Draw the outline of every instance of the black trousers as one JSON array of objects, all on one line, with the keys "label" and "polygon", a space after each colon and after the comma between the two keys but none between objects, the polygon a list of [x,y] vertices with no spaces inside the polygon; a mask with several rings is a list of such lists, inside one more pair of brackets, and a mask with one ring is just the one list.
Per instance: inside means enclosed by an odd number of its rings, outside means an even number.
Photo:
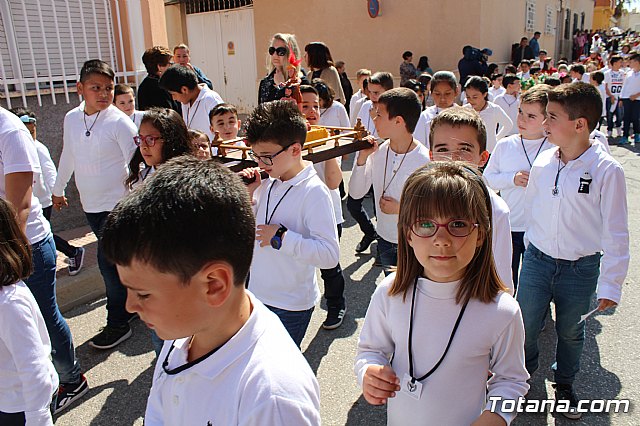
[{"label": "black trousers", "polygon": [[[321,269],[321,276],[324,282],[324,295],[326,299],[328,309],[343,309],[345,306],[344,290],[345,286],[345,279],[339,262],[335,267],[328,269]],[[342,231],[342,225],[338,223],[337,228],[339,238],[341,237]]]}]

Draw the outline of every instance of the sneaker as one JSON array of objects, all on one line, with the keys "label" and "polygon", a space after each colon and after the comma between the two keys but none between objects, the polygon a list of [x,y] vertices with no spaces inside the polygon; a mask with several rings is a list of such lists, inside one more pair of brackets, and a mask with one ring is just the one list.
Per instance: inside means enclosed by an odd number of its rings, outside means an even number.
[{"label": "sneaker", "polygon": [[109,349],[114,347],[126,340],[133,334],[130,327],[127,323],[125,326],[117,327],[110,326],[108,325],[101,329],[101,331],[89,341],[89,345],[97,349]]},{"label": "sneaker", "polygon": [[83,374],[79,383],[74,383],[68,384],[64,383],[60,383],[54,408],[53,413],[55,415],[68,408],[72,404],[86,394],[89,388],[86,377]]},{"label": "sneaker", "polygon": [[372,237],[367,235],[364,235],[360,242],[358,244],[355,249],[356,253],[361,253],[368,249],[372,242],[376,240],[377,236]]},{"label": "sneaker", "polygon": [[326,330],[332,330],[337,328],[341,326],[346,312],[346,306],[340,309],[336,308],[329,308],[328,311],[327,316],[325,320],[321,326]]},{"label": "sneaker", "polygon": [[[578,399],[573,389],[572,385],[560,384],[554,384],[553,386],[555,389],[555,397],[556,401],[569,401],[569,410],[566,412],[561,412],[562,415],[569,419],[576,420],[582,418],[582,413],[578,411]],[[557,413],[557,407],[556,410]]]},{"label": "sneaker", "polygon": [[84,259],[85,249],[81,247],[79,247],[76,252],[75,256],[68,258],[68,270],[70,276],[74,276],[78,274],[82,268]]}]

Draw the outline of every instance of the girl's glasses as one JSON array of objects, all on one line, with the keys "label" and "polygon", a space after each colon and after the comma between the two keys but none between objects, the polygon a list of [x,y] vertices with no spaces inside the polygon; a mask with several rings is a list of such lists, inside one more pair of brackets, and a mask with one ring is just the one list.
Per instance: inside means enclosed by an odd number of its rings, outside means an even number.
[{"label": "girl's glasses", "polygon": [[280,154],[288,149],[291,145],[288,145],[277,152],[273,154],[269,155],[257,155],[255,152],[251,151],[248,153],[252,160],[256,162],[261,162],[266,165],[268,166],[272,166],[273,164],[273,159]]},{"label": "girl's glasses", "polygon": [[287,49],[284,47],[280,47],[276,48],[272,46],[268,48],[269,55],[274,55],[272,54],[277,53],[278,56],[285,56],[287,52]]},{"label": "girl's glasses", "polygon": [[133,138],[135,145],[139,147],[141,146],[143,142],[149,147],[153,147],[156,143],[156,141],[163,138],[159,136],[153,136],[149,135],[145,136],[141,135],[137,135],[133,137]]},{"label": "girl's glasses", "polygon": [[421,238],[426,238],[433,237],[437,232],[440,227],[446,228],[450,235],[454,237],[465,237],[471,234],[479,225],[463,219],[453,219],[446,223],[442,224],[436,222],[430,219],[420,219],[412,225],[411,230],[415,235]]}]

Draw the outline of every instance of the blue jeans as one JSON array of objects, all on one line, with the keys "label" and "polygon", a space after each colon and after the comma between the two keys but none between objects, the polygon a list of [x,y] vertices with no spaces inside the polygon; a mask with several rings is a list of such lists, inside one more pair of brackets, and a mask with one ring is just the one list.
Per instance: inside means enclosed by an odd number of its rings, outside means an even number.
[{"label": "blue jeans", "polygon": [[585,332],[585,322],[578,324],[581,316],[589,311],[590,303],[596,289],[600,266],[600,253],[586,256],[574,261],[555,259],[545,254],[531,244],[526,250],[520,275],[520,285],[516,296],[521,308],[525,329],[525,359],[527,371],[531,374],[538,368],[538,338],[542,322],[547,311],[550,301],[554,301],[556,309],[556,329],[558,337],[556,352],[557,369],[554,373],[556,384],[572,384],[580,368],[580,359],[583,348]]},{"label": "blue jeans", "polygon": [[523,256],[525,251],[525,247],[523,239],[524,235],[524,232],[517,232],[511,231],[512,241],[512,277],[514,285],[514,295],[518,287],[519,270],[522,256]]},{"label": "blue jeans", "polygon": [[122,327],[128,325],[128,320],[130,316],[125,307],[127,294],[126,288],[122,285],[115,265],[107,260],[102,253],[102,230],[109,212],[91,213],[84,212],[92,230],[98,239],[97,258],[99,268],[105,284],[106,290],[107,303],[106,307],[107,311],[107,325],[114,327]]},{"label": "blue jeans", "polygon": [[272,306],[266,305],[269,309],[277,315],[297,346],[300,347],[302,341],[304,337],[310,321],[314,307],[310,308],[309,310],[299,311],[291,311],[278,308]]},{"label": "blue jeans", "polygon": [[45,322],[52,346],[52,361],[57,372],[61,383],[77,383],[81,377],[80,367],[76,357],[71,333],[67,323],[59,309],[56,298],[56,250],[53,238],[50,233],[45,239],[31,245],[33,255],[33,273],[25,282],[35,298]]},{"label": "blue jeans", "polygon": [[378,251],[385,276],[391,275],[391,267],[397,266],[397,257],[398,245],[394,243],[389,242],[378,236]]}]

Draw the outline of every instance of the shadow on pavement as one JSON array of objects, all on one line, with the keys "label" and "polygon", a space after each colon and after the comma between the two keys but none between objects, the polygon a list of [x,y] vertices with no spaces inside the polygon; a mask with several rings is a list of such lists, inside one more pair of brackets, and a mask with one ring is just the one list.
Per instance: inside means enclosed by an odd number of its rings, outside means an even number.
[{"label": "shadow on pavement", "polygon": [[348,414],[346,425],[351,426],[369,426],[386,425],[386,405],[378,406],[373,406],[366,401],[362,395],[361,395],[359,399],[353,404]]}]

